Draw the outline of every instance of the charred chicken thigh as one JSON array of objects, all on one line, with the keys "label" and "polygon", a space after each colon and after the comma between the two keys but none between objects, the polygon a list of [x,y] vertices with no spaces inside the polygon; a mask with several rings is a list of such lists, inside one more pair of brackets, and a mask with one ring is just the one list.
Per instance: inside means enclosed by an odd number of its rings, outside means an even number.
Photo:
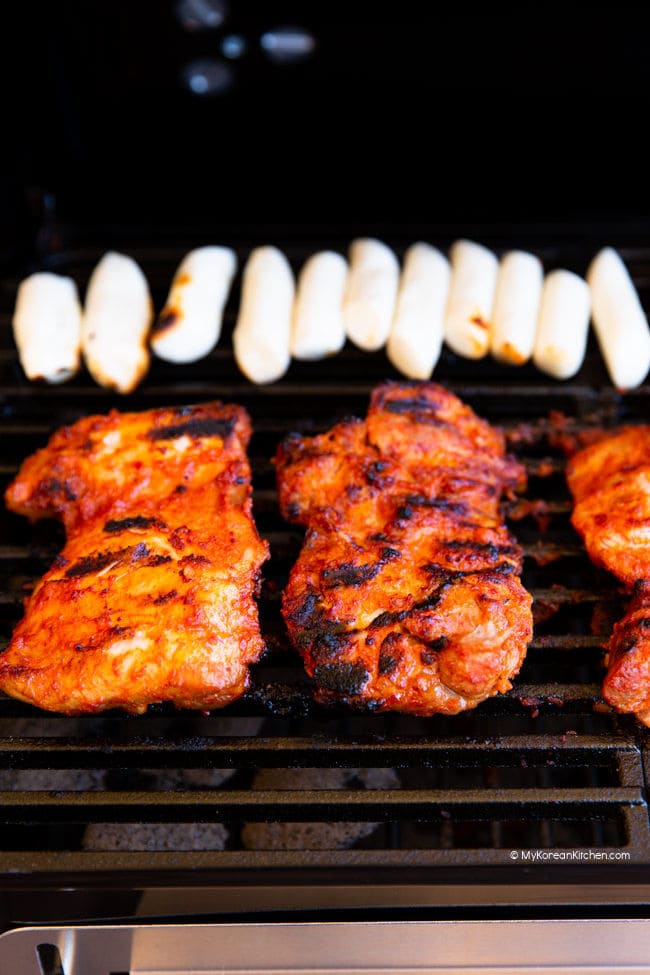
[{"label": "charred chicken thigh", "polygon": [[374,390],[366,420],[349,420],[316,437],[291,436],[281,445],[276,459],[281,510],[288,520],[308,526],[305,541],[283,596],[283,612],[289,634],[316,683],[320,699],[424,715],[459,712],[511,687],[510,679],[518,672],[532,634],[531,597],[520,582],[521,551],[499,517],[499,499],[524,484],[523,468],[505,455],[503,437],[451,393],[432,383],[386,384]]},{"label": "charred chicken thigh", "polygon": [[616,575],[634,593],[627,614],[615,625],[608,645],[608,669],[603,686],[603,697],[621,712],[633,712],[645,724],[650,725],[650,425],[624,428],[597,441],[574,454],[568,461],[567,480],[575,502],[571,522],[583,538],[588,552],[594,562]]},{"label": "charred chicken thigh", "polygon": [[181,707],[205,709],[221,707],[241,695],[248,685],[248,667],[264,650],[254,598],[267,549],[252,521],[250,472],[245,450],[251,433],[249,418],[242,408],[214,403],[195,407],[91,416],[54,433],[48,445],[26,460],[6,494],[7,507],[32,519],[55,517],[63,520],[67,535],[66,546],[36,586],[6,651],[0,657],[0,688],[10,695],[45,709],[74,714],[118,707],[133,713],[143,713],[149,704],[170,701]]}]

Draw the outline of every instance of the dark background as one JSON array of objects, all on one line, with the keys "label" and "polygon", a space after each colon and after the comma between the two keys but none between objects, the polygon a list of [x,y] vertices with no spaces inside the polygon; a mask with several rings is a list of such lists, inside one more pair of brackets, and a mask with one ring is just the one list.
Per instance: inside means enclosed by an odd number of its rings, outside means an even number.
[{"label": "dark background", "polygon": [[[650,217],[648,134],[650,127],[650,43],[643,6],[531,4],[476,7],[454,4],[231,0],[229,21],[217,31],[189,34],[175,18],[173,0],[114,0],[110,2],[53,2],[25,4],[3,26],[4,102],[2,237],[6,248],[24,247],[39,217],[43,191],[49,192],[59,221],[98,233],[114,228],[163,236],[183,228],[222,237],[247,234],[262,239],[268,227],[282,227],[284,234],[315,238],[364,232],[467,230],[480,225],[599,223],[643,233]],[[236,84],[227,95],[207,100],[188,93],[178,79],[183,65],[194,58],[217,53],[222,36],[239,31],[249,40],[249,54],[235,64]],[[309,28],[319,43],[313,58],[288,67],[270,64],[258,47],[260,33],[284,23]]]}]

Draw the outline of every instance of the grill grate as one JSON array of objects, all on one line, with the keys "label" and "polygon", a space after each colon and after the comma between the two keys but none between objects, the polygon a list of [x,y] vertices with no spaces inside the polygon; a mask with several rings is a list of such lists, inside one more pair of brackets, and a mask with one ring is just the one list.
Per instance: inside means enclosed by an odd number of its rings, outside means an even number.
[{"label": "grill grate", "polygon": [[[644,775],[650,770],[646,734],[631,717],[613,714],[600,699],[602,635],[624,606],[616,581],[591,565],[567,519],[570,509],[561,456],[547,441],[549,411],[563,411],[581,426],[645,420],[650,386],[621,397],[608,383],[595,348],[574,383],[549,383],[532,366],[510,371],[490,361],[472,365],[446,352],[435,375],[485,417],[505,428],[529,473],[528,501],[546,500],[546,524],[540,527],[535,506],[512,525],[526,552],[524,583],[534,594],[538,622],[529,655],[511,693],[455,717],[419,718],[316,708],[299,659],[289,648],[279,612],[279,596],[302,534],[282,521],[277,510],[271,457],[280,438],[290,431],[317,432],[347,414],[364,415],[371,387],[394,373],[382,354],[367,355],[348,347],[333,361],[293,365],[284,381],[258,389],[243,381],[232,360],[228,338],[238,297],[233,294],[221,346],[208,358],[187,368],[157,362],[136,394],[124,400],[93,385],[85,373],[63,387],[27,385],[17,365],[9,328],[17,281],[6,277],[0,290],[0,478],[3,490],[25,456],[44,443],[52,429],[88,413],[186,403],[213,398],[238,401],[251,412],[255,431],[250,450],[254,473],[255,513],[260,533],[271,542],[260,607],[269,653],[254,669],[252,692],[223,712],[204,715],[155,708],[140,718],[115,713],[74,719],[45,713],[0,696],[0,801],[2,882],[7,889],[46,884],[73,875],[80,886],[132,876],[148,886],[166,883],[192,868],[192,883],[209,883],[222,876],[256,878],[262,869],[305,880],[312,869],[327,870],[330,881],[365,870],[383,882],[431,881],[430,868],[437,867],[437,880],[471,882],[477,869],[500,867],[513,881],[526,878],[524,864],[509,860],[510,849],[590,849],[630,859],[588,865],[602,883],[630,877],[650,864],[650,837]],[[20,616],[23,593],[46,568],[62,540],[61,528],[48,524],[30,525],[5,511],[0,516],[0,646]],[[101,852],[83,849],[84,827],[89,823],[223,823],[228,831],[225,848]],[[351,849],[253,850],[243,848],[243,822],[376,823]],[[300,768],[397,769],[397,786],[366,788],[352,777],[342,788],[307,789],[291,779]],[[124,247],[142,264],[159,308],[183,248]],[[101,251],[91,247],[56,254],[46,266],[73,276],[82,288]],[[548,267],[563,265],[582,272],[587,254],[569,244],[564,248],[536,248]],[[650,298],[650,250],[623,251],[645,300]],[[285,768],[288,783],[281,788],[251,789],[257,768]],[[206,786],[182,771],[170,785],[172,770],[235,770],[228,779]],[[286,249],[297,267],[308,251],[296,246]],[[556,867],[584,877],[585,864]],[[517,435],[523,423],[530,424],[526,438]]]}]

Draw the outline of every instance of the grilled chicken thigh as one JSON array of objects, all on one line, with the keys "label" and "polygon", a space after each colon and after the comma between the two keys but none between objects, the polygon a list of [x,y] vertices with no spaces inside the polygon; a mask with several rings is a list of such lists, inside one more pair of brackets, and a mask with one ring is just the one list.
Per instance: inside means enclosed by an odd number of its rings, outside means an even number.
[{"label": "grilled chicken thigh", "polygon": [[603,685],[603,697],[620,711],[634,713],[641,722],[650,727],[650,581],[639,581],[634,586],[632,599],[625,615],[614,627],[606,648],[608,652],[608,669]]},{"label": "grilled chicken thigh", "polygon": [[291,639],[302,655],[322,701],[341,699],[349,703],[424,715],[459,712],[510,688],[510,678],[519,670],[532,634],[531,597],[520,583],[521,551],[499,518],[499,499],[524,483],[523,468],[505,456],[503,438],[452,394],[432,383],[383,385],[374,391],[366,421],[350,420],[315,438],[290,437],[281,445],[276,459],[281,510],[287,519],[307,526],[307,536],[283,596],[283,612]]},{"label": "grilled chicken thigh", "polygon": [[170,701],[181,707],[208,709],[223,706],[239,696],[248,686],[248,667],[264,650],[254,598],[268,546],[258,536],[251,514],[250,472],[245,450],[251,433],[249,418],[242,408],[215,403],[196,407],[88,417],[55,433],[46,447],[27,459],[6,494],[7,507],[32,519],[55,516],[64,522],[68,538],[64,549],[35,588],[6,651],[0,657],[0,687],[8,694],[43,708],[72,714],[118,707],[134,713],[144,712],[150,703]]},{"label": "grilled chicken thigh", "polygon": [[581,450],[568,460],[567,480],[575,501],[571,522],[584,539],[590,557],[598,564],[607,569],[629,586],[638,580],[650,577],[650,426],[626,428]]},{"label": "grilled chicken thigh", "polygon": [[594,562],[607,569],[633,590],[633,597],[625,617],[615,626],[608,645],[608,670],[603,687],[603,697],[621,712],[634,712],[643,723],[650,725],[650,426],[626,427],[579,451],[570,458],[567,467],[567,480],[575,502],[571,522],[583,538],[588,552]]}]

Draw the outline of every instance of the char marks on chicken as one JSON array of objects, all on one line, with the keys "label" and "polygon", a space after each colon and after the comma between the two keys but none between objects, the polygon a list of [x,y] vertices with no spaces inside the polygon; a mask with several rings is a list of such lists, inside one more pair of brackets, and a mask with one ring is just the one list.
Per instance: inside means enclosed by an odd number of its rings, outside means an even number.
[{"label": "char marks on chicken", "polygon": [[251,436],[250,418],[242,408],[217,402],[206,405],[87,417],[54,433],[47,446],[27,459],[6,494],[7,507],[30,518],[54,517],[64,521],[66,546],[36,586],[6,651],[0,657],[0,688],[10,695],[45,709],[75,714],[117,707],[140,714],[152,703],[172,702],[178,706],[205,710],[223,706],[240,696],[248,686],[248,668],[264,651],[255,599],[261,567],[269,548],[259,537],[252,518],[250,471],[245,449]]},{"label": "char marks on chicken", "polygon": [[434,383],[385,384],[374,390],[366,420],[349,420],[316,437],[289,436],[276,456],[280,505],[286,519],[307,526],[305,542],[283,595],[283,613],[291,640],[302,655],[321,701],[341,700],[352,705],[424,715],[459,712],[509,688],[522,663],[532,634],[531,596],[520,583],[522,553],[498,512],[501,498],[524,486],[524,469],[505,454],[503,437],[454,395]]}]

